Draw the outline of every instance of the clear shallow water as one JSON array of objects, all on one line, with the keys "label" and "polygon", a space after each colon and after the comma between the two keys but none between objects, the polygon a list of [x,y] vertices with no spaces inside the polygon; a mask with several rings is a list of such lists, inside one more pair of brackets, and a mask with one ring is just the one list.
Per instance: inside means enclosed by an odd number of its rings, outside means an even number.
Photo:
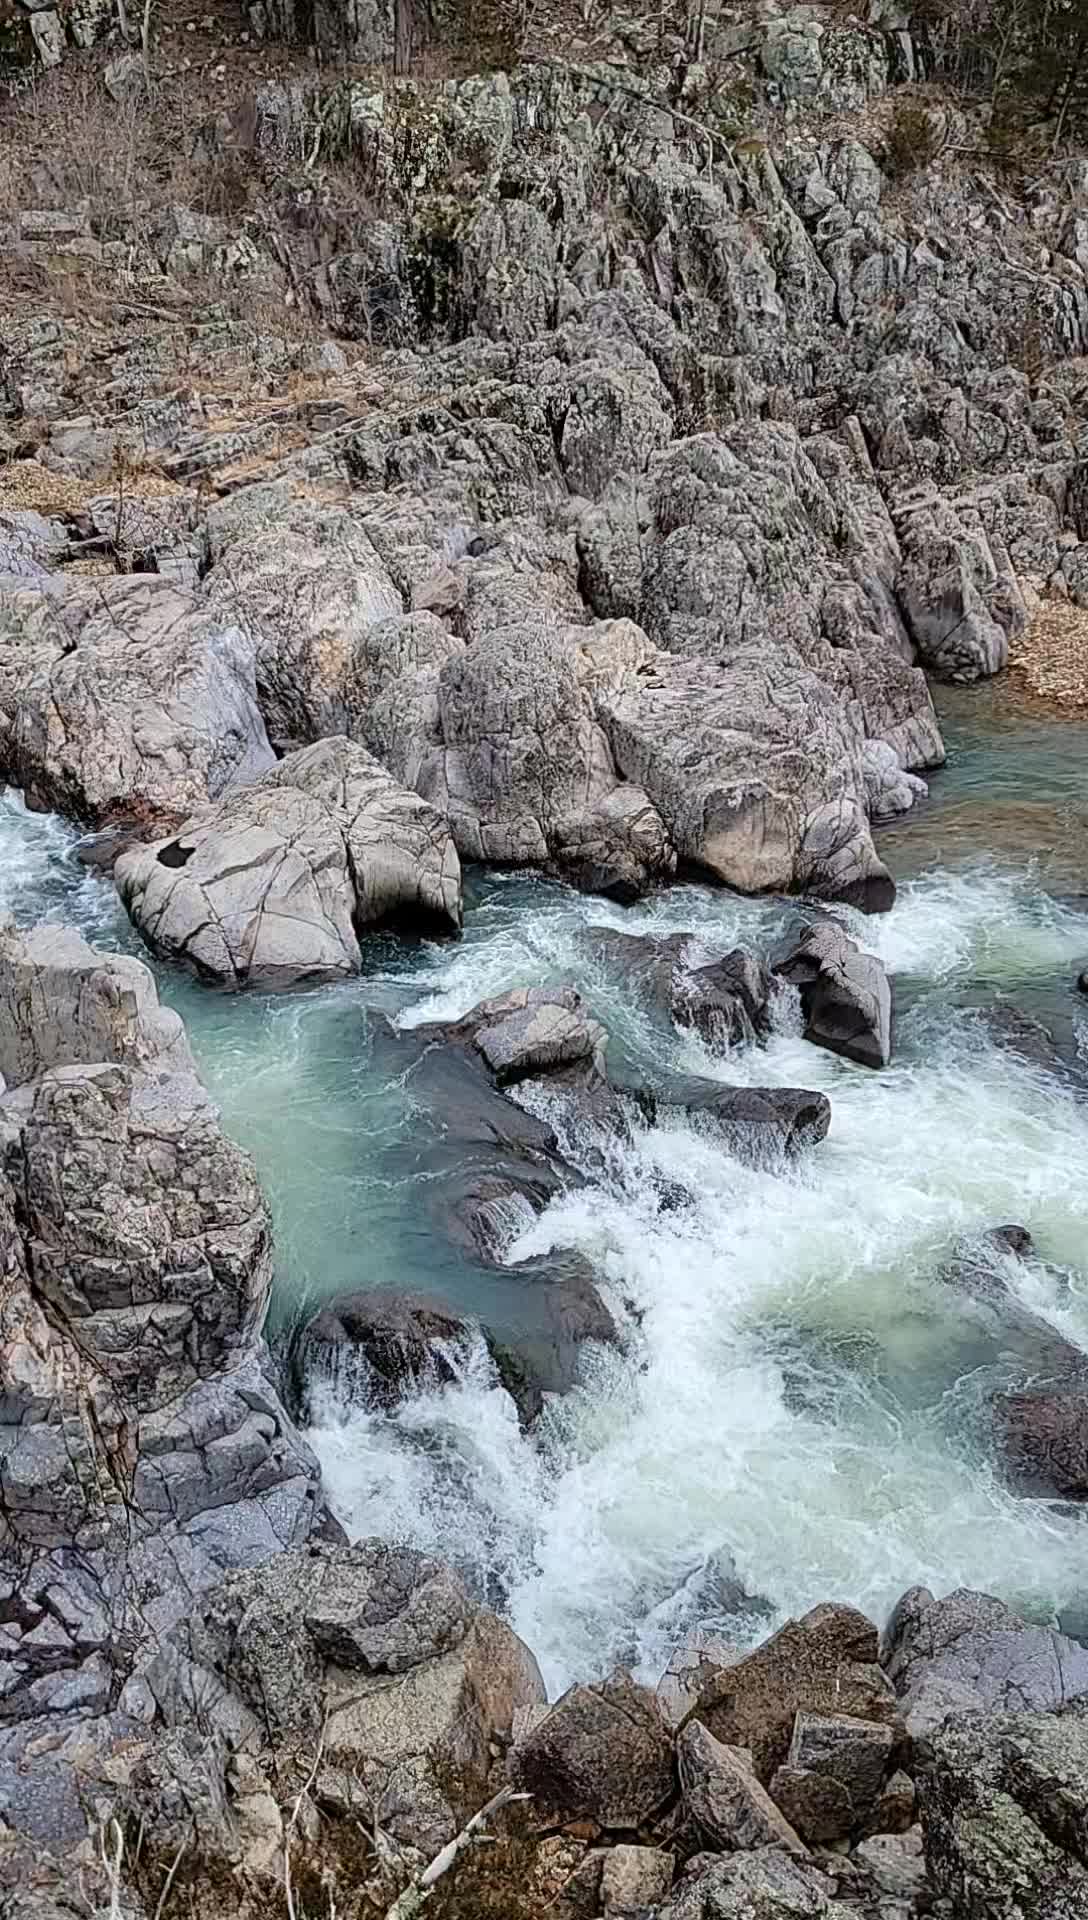
[{"label": "clear shallow water", "polygon": [[[368,1054],[368,1008],[407,1024],[452,1017],[507,985],[575,976],[609,1028],[612,1055],[646,1075],[664,1067],[753,1082],[823,1087],[833,1102],[830,1138],[790,1171],[746,1168],[691,1124],[649,1131],[603,1181],[556,1202],[510,1251],[517,1256],[568,1246],[592,1257],[629,1332],[626,1354],[589,1354],[582,1386],[550,1408],[534,1443],[524,1438],[480,1344],[453,1386],[414,1398],[391,1419],[329,1404],[313,1434],[336,1507],[352,1532],[395,1535],[455,1557],[533,1645],[553,1686],[624,1656],[655,1677],[684,1628],[715,1608],[704,1565],[726,1550],[748,1588],[780,1614],[838,1595],[881,1615],[911,1581],[988,1586],[1043,1616],[1083,1601],[1088,1529],[1068,1508],[1012,1498],[991,1472],[987,1399],[1019,1366],[938,1276],[957,1239],[1007,1220],[1023,1222],[1063,1274],[1014,1270],[1027,1304],[1088,1349],[1088,1105],[991,1041],[977,1008],[1002,997],[1073,1035],[1079,1007],[1070,982],[1088,957],[1088,917],[1065,842],[1065,821],[1085,805],[1081,730],[1016,719],[956,695],[950,769],[935,778],[929,805],[883,837],[884,852],[903,887],[892,915],[850,925],[894,974],[898,1022],[895,1064],[881,1075],[850,1067],[806,1045],[787,1020],[765,1049],[722,1062],[645,1014],[610,968],[601,929],[690,931],[710,956],[744,940],[768,944],[783,910],[702,888],[679,888],[629,913],[523,876],[477,880],[460,944],[372,945],[369,976],[347,987],[285,998],[219,998],[158,969],[163,995],[181,1010],[229,1129],[253,1151],[275,1211],[279,1266],[276,1314],[353,1285],[426,1287],[507,1326],[532,1319],[531,1288],[472,1268],[434,1230],[421,1167],[391,1180],[389,1147],[413,1140],[410,1094],[375,1075]],[[73,919],[101,943],[136,947],[110,887],[73,864],[69,831],[0,798],[0,910]],[[1028,852],[1006,843],[993,796],[1032,792],[1047,823]],[[661,1215],[652,1196],[662,1173],[694,1192],[690,1209]]]}]

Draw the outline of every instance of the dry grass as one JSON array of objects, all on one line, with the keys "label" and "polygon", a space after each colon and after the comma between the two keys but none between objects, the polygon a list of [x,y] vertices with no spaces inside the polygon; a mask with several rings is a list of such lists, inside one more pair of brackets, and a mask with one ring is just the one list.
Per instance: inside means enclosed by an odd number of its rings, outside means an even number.
[{"label": "dry grass", "polygon": [[30,509],[46,516],[78,512],[108,485],[108,474],[92,480],[54,472],[32,459],[13,461],[0,469],[0,510]]},{"label": "dry grass", "polygon": [[1088,708],[1088,611],[1065,600],[1043,600],[1038,612],[1026,631],[1010,644],[1009,667],[1014,678],[1036,697],[1065,707]]}]

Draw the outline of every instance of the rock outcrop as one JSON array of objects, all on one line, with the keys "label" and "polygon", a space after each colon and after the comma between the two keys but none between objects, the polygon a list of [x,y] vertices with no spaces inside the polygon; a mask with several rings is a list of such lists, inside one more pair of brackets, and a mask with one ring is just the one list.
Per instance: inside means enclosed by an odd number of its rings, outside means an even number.
[{"label": "rock outcrop", "polygon": [[171,838],[123,853],[114,866],[116,882],[129,915],[155,953],[181,961],[208,982],[231,987],[284,987],[343,977],[360,970],[359,934],[386,923],[455,932],[461,923],[461,866],[445,823],[427,804],[401,786],[362,748],[341,736],[289,754],[258,781],[234,787],[217,805],[187,819]]},{"label": "rock outcrop", "polygon": [[0,704],[7,675],[16,673],[6,730],[0,727],[1,771],[23,788],[29,801],[94,827],[124,819],[173,822],[219,796],[232,782],[256,776],[270,766],[273,758],[256,700],[253,647],[238,628],[215,618],[165,580],[139,575],[71,586],[58,605],[50,595],[4,595],[0,624]]},{"label": "rock outcrop", "polygon": [[1061,1713],[1017,1711],[957,1716],[933,1732],[926,1743],[923,1778],[927,1872],[932,1891],[950,1901],[954,1914],[1006,1910],[1026,1920],[1074,1920],[1088,1905],[1088,1840],[1085,1833],[1085,1809],[1088,1796],[1088,1713],[1082,1709]]},{"label": "rock outcrop", "polygon": [[109,1754],[139,1728],[141,1696],[125,1689],[133,1664],[205,1586],[305,1539],[325,1520],[316,1461],[280,1405],[258,1334],[271,1279],[271,1242],[266,1208],[248,1159],[223,1134],[193,1065],[178,1016],[159,1008],[150,975],[135,959],[96,955],[75,933],[45,927],[0,937],[0,1145],[0,1285],[0,1573],[7,1598],[4,1657],[9,1678],[0,1741],[0,1794],[9,1820],[43,1847],[63,1848],[84,1837],[93,1809],[84,1781],[88,1753]]}]

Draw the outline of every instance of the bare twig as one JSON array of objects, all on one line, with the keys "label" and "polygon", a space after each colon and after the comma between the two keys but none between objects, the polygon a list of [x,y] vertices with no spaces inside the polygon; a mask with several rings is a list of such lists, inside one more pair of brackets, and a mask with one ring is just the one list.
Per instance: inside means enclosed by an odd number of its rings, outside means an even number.
[{"label": "bare twig", "polygon": [[297,1920],[291,1877],[291,1842],[298,1819],[301,1806],[315,1780],[321,1761],[324,1747],[328,1718],[327,1713],[323,1720],[319,1739],[310,1772],[295,1799],[284,1838],[284,1891],[289,1920]]},{"label": "bare twig", "polygon": [[[100,1855],[107,1877],[110,1897],[106,1920],[122,1920],[121,1899],[121,1869],[124,1853],[124,1837],[117,1819],[112,1817],[107,1826],[103,1827],[100,1834]],[[111,1833],[114,1840],[114,1852],[111,1859],[107,1844],[107,1833]]]},{"label": "bare twig", "polygon": [[531,1798],[529,1794],[516,1792],[513,1788],[507,1787],[501,1790],[469,1820],[466,1825],[407,1886],[385,1915],[385,1920],[412,1920],[421,1910],[438,1880],[452,1867],[463,1851],[488,1837],[478,1831],[490,1817],[512,1802]]},{"label": "bare twig", "polygon": [[172,1885],[190,1836],[187,1830],[183,1837],[167,1874],[156,1905],[154,1916],[154,1920],[162,1920],[166,1904]]}]

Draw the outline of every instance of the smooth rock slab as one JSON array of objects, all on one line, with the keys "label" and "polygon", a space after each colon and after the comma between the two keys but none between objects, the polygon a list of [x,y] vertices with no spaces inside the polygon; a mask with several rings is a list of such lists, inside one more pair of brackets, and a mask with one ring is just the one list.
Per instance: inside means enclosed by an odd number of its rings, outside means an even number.
[{"label": "smooth rock slab", "polygon": [[182,961],[202,978],[220,985],[278,988],[344,977],[360,970],[359,930],[394,919],[410,926],[427,923],[454,931],[460,924],[460,865],[447,828],[432,808],[395,782],[365,750],[340,737],[289,755],[258,782],[232,790],[217,806],[189,819],[171,840],[129,850],[116,861],[115,878],[126,909],[154,952]]},{"label": "smooth rock slab", "polygon": [[32,803],[98,827],[120,818],[177,820],[217,797],[232,782],[251,778],[272,764],[273,756],[256,702],[253,645],[238,628],[209,613],[156,575],[130,575],[93,583],[93,591],[71,590],[62,608],[70,649],[54,660],[46,659],[14,698],[9,745],[10,774]]}]

